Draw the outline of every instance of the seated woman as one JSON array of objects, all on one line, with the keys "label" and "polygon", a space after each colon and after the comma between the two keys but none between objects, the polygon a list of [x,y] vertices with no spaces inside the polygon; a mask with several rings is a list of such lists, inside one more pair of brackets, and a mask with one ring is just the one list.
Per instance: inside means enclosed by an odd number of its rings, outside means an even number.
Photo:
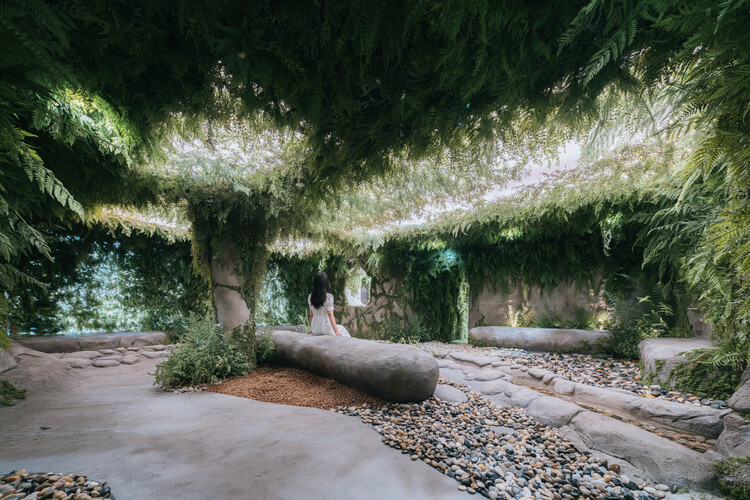
[{"label": "seated woman", "polygon": [[324,272],[320,272],[315,275],[312,293],[308,296],[308,302],[310,309],[310,321],[311,329],[307,332],[316,335],[332,335],[349,337],[351,336],[345,327],[337,325],[333,313],[334,308],[333,301],[333,295],[329,293],[327,276]]}]

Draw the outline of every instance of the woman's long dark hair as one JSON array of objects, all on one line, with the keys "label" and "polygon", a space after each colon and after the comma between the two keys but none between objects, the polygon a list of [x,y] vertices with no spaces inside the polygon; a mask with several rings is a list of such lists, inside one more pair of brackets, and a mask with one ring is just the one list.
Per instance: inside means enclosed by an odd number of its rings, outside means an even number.
[{"label": "woman's long dark hair", "polygon": [[317,309],[321,307],[325,302],[327,293],[329,292],[327,275],[323,272],[320,272],[315,275],[314,279],[313,288],[310,300],[313,307]]}]

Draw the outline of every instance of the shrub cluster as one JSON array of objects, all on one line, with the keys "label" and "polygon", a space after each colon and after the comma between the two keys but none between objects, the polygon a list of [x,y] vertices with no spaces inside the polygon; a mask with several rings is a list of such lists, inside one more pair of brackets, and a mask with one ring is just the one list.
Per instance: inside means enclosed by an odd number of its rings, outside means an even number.
[{"label": "shrub cluster", "polygon": [[[182,338],[182,343],[174,349],[169,357],[157,365],[155,374],[156,382],[165,388],[171,389],[187,385],[195,385],[212,384],[229,377],[245,375],[253,370],[258,360],[262,362],[269,360],[273,354],[274,348],[270,335],[259,336],[255,346],[248,349],[223,333],[220,325],[214,324],[210,316],[203,317],[191,316],[188,327]],[[256,360],[256,353],[260,354]]]}]

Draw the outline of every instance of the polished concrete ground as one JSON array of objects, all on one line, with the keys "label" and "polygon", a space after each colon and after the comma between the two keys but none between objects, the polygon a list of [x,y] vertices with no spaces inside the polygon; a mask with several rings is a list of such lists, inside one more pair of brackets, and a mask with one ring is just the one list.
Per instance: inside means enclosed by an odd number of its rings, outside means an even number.
[{"label": "polished concrete ground", "polygon": [[93,480],[108,481],[118,500],[139,499],[373,499],[468,498],[468,494],[457,490],[458,483],[426,465],[382,444],[380,435],[358,419],[316,409],[276,405],[212,393],[172,394],[156,389],[151,373],[157,361],[150,360],[131,366],[81,369],[81,379],[44,392],[32,393],[15,407],[0,408],[0,474],[22,468],[35,472],[68,472],[86,474]]}]

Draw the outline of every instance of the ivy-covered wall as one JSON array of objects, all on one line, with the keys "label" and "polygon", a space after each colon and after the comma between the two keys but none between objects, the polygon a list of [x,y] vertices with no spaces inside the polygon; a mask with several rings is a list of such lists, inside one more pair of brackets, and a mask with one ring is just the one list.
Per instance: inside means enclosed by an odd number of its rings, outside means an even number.
[{"label": "ivy-covered wall", "polygon": [[376,278],[372,278],[370,290],[370,301],[362,306],[352,306],[345,302],[341,305],[337,304],[335,313],[340,319],[341,324],[345,326],[353,336],[364,338],[382,338],[386,337],[384,325],[396,325],[403,328],[416,319],[411,304],[412,300],[406,291],[403,282],[395,278],[391,277],[384,280]]}]

